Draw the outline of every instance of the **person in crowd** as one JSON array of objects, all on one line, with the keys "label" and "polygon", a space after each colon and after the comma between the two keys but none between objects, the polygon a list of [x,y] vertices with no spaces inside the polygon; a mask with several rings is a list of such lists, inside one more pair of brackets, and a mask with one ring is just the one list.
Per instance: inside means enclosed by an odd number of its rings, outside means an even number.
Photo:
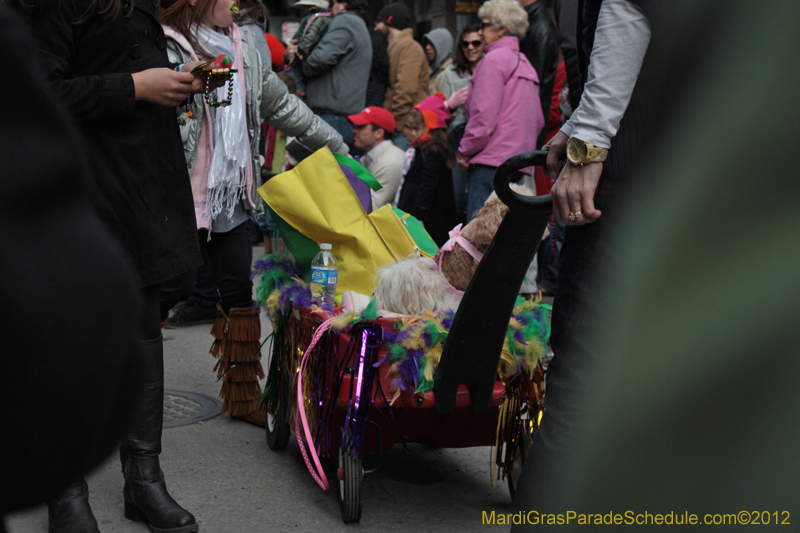
[{"label": "person in crowd", "polygon": [[[352,145],[352,128],[346,117],[361,111],[365,106],[366,92],[372,60],[372,44],[364,18],[368,13],[369,5],[367,0],[335,0],[332,5],[333,19],[318,44],[302,62],[302,69],[307,81],[306,96],[309,107],[341,134],[347,144]],[[289,50],[294,47],[290,43]]]},{"label": "person in crowd", "polygon": [[540,82],[539,95],[544,121],[544,125],[537,141],[537,148],[544,144],[548,128],[548,122],[555,79],[556,71],[559,61],[558,31],[547,9],[545,0],[518,0],[521,7],[526,11],[528,20],[528,27],[523,37],[520,38],[520,50],[527,58],[537,73]]},{"label": "person in crowd", "polygon": [[[484,54],[484,48],[485,44],[481,35],[481,28],[479,24],[465,26],[459,34],[454,51],[454,61],[442,76],[441,91],[447,99],[448,108],[451,114],[452,123],[465,119],[465,105],[468,93],[469,82]],[[455,93],[463,90],[463,95],[458,98],[450,99]]]},{"label": "person in crowd", "polygon": [[402,167],[404,159],[404,153],[390,141],[395,131],[396,124],[390,112],[380,107],[372,106],[366,108],[357,115],[347,116],[353,125],[354,139],[354,146],[366,153],[361,160],[362,164],[369,170],[382,186],[381,190],[371,192],[373,210],[393,201],[402,178]]},{"label": "person in crowd", "polygon": [[[800,442],[800,401],[795,378],[800,372],[799,337],[795,313],[799,285],[796,264],[800,220],[794,208],[800,189],[796,168],[781,140],[792,136],[800,119],[799,108],[784,105],[800,95],[800,74],[785,63],[800,52],[800,40],[792,39],[800,22],[800,5],[772,0],[761,2],[755,11],[749,1],[728,1],[722,11],[710,0],[672,0],[651,11],[651,2],[629,2],[645,8],[652,37],[627,111],[606,161],[610,163],[626,124],[651,140],[636,153],[638,164],[617,190],[626,196],[601,259],[586,262],[593,272],[591,290],[599,297],[590,310],[598,323],[589,330],[584,317],[577,326],[593,362],[575,392],[582,392],[577,410],[586,414],[569,437],[576,445],[559,449],[547,468],[570,466],[543,480],[541,496],[550,509],[595,509],[612,519],[630,510],[635,530],[654,531],[671,522],[674,529],[746,530],[749,521],[764,529],[787,530],[794,526],[800,495],[800,464],[795,458]],[[514,512],[547,511],[532,498],[517,495]],[[635,123],[627,118],[639,93],[647,99]],[[551,527],[552,531],[584,531],[589,528],[576,522]],[[595,62],[605,24],[598,24],[590,63]],[[738,304],[743,294],[755,294],[744,314]],[[629,51],[626,45],[606,49],[618,55]],[[689,238],[695,228],[703,228],[704,239]],[[753,188],[753,174],[770,176]],[[540,531],[547,528],[519,526],[512,531]],[[609,176],[603,168],[598,194]],[[606,204],[597,222],[611,215]],[[631,35],[615,23],[614,34]],[[592,75],[584,93],[590,98]],[[619,66],[629,67],[630,57]]]},{"label": "person in crowd", "polygon": [[568,225],[560,257],[557,293],[553,311],[551,341],[554,357],[548,368],[545,414],[534,438],[530,462],[525,463],[517,494],[518,501],[532,503],[542,512],[556,505],[550,498],[551,490],[569,474],[561,456],[574,446],[576,432],[585,415],[577,407],[585,400],[583,394],[592,378],[591,366],[597,355],[596,346],[590,338],[601,318],[602,287],[594,283],[601,260],[609,257],[609,229],[620,222],[623,196],[631,186],[630,178],[650,132],[641,126],[653,107],[637,82],[640,74],[652,72],[653,64],[646,55],[652,37],[651,24],[667,1],[602,0],[588,2],[580,19],[585,37],[584,52],[588,62],[581,70],[587,74],[581,104],[548,145],[548,169],[559,174],[552,190],[555,219]]},{"label": "person in crowd", "polygon": [[[203,264],[196,269],[195,276],[192,286],[192,295],[186,301],[179,304],[173,308],[172,315],[167,318],[164,327],[168,329],[189,327],[205,324],[211,324],[216,320],[217,312],[216,307],[220,300],[211,262],[205,247],[201,244],[201,250],[203,258]],[[239,13],[235,17],[239,27],[250,27],[254,36],[255,45],[264,62],[270,62],[273,55],[268,45],[265,32],[269,14],[266,6],[257,0],[241,0],[239,4]],[[184,280],[182,275],[162,286],[162,309],[175,301],[183,290]]]},{"label": "person in crowd", "polygon": [[429,94],[432,95],[441,90],[442,79],[445,73],[453,62],[452,55],[453,43],[453,39],[450,31],[445,28],[437,28],[429,32],[423,36],[423,41],[424,49],[429,66]]},{"label": "person in crowd", "polygon": [[[466,106],[467,125],[459,149],[459,166],[468,170],[468,184],[467,217],[471,218],[482,206],[493,190],[493,177],[497,166],[510,156],[523,151],[535,149],[537,137],[543,126],[544,119],[539,99],[539,86],[537,74],[519,48],[519,37],[523,36],[528,24],[526,13],[515,0],[489,0],[480,7],[479,14],[483,21],[481,33],[486,44],[486,55],[479,63],[469,83],[469,94]],[[525,183],[534,190],[532,179]]]},{"label": "person in crowd", "polygon": [[399,135],[394,135],[393,142],[404,151],[409,147],[405,127],[405,117],[414,106],[428,96],[429,70],[427,59],[421,46],[413,38],[413,31],[411,27],[411,14],[409,8],[404,4],[396,2],[385,6],[377,15],[375,29],[382,32],[387,38],[390,63],[389,82],[382,107],[390,111],[395,119]]},{"label": "person in crowd", "polygon": [[303,15],[296,33],[284,51],[283,60],[286,70],[293,78],[300,94],[304,99],[306,92],[306,78],[302,70],[302,60],[313,50],[327,30],[332,18],[332,14],[329,9],[329,0],[299,0],[293,6],[302,10]]},{"label": "person in crowd", "polygon": [[289,94],[285,85],[261,57],[254,43],[256,37],[248,28],[239,28],[233,21],[234,0],[165,0],[162,4],[162,18],[170,59],[175,63],[229,56],[237,70],[226,87],[188,100],[193,116],[180,127],[194,197],[196,229],[211,261],[221,299],[212,333],[215,339],[210,352],[220,360],[216,368],[223,384],[220,394],[224,401],[223,411],[233,417],[264,426],[264,414],[256,407],[262,393],[257,379],[264,376],[260,361],[260,322],[257,309],[252,306],[251,266],[245,224],[249,217],[256,217],[261,207],[256,191],[260,183],[258,151],[262,119],[289,135],[294,135],[311,151],[327,145],[331,150],[346,153],[347,149],[339,134],[313,113],[295,96]]},{"label": "person in crowd", "polygon": [[[201,260],[194,226],[191,193],[175,112],[192,92],[203,92],[205,84],[190,73],[196,62],[170,67],[157,4],[146,2],[129,3],[115,0],[106,3],[78,0],[71,2],[34,2],[31,25],[38,40],[35,52],[42,59],[46,79],[67,109],[75,116],[88,146],[92,170],[87,192],[95,209],[124,247],[128,260],[138,271],[146,313],[140,340],[141,352],[148,369],[138,412],[120,446],[120,456],[125,481],[123,494],[126,518],[146,521],[153,530],[195,532],[199,527],[193,515],[181,507],[168,493],[160,466],[163,407],[163,348],[161,330],[160,284],[199,265]],[[86,482],[81,478],[48,505],[50,533],[66,531],[99,531],[89,505]],[[214,88],[218,81],[208,80]]]},{"label": "person in crowd", "polygon": [[381,32],[373,29],[370,33],[372,42],[372,61],[366,95],[365,107],[369,107],[373,106],[378,107],[382,107],[388,85],[390,66],[386,36]]},{"label": "person in crowd", "polygon": [[[197,268],[192,288],[193,295],[184,302],[176,306],[164,325],[167,329],[189,327],[197,325],[214,323],[217,315],[216,307],[220,300],[211,262],[205,247],[201,245],[201,250],[203,257],[203,265]],[[254,43],[264,62],[270,63],[272,55],[265,36],[266,27],[268,20],[268,11],[265,5],[257,0],[239,0],[239,13],[235,18],[239,26],[249,28],[254,36]],[[162,287],[162,299],[165,305],[175,300],[175,293],[182,290],[184,283],[182,275],[171,282],[171,287]]]},{"label": "person in crowd", "polygon": [[407,117],[407,133],[411,146],[415,148],[413,159],[401,189],[397,207],[420,220],[438,247],[442,247],[449,238],[449,232],[458,224],[452,182],[452,169],[455,165],[455,154],[447,147],[446,124],[450,117],[442,92],[425,99],[414,107]]},{"label": "person in crowd", "polygon": [[[444,74],[442,81],[442,91],[447,99],[447,106],[451,113],[451,123],[448,135],[448,144],[456,150],[461,140],[466,125],[465,106],[468,93],[469,81],[484,53],[484,42],[480,33],[481,29],[480,25],[470,25],[463,28],[459,34],[454,53],[454,61]],[[466,221],[467,185],[467,171],[456,166],[453,170],[453,181],[457,213],[462,221]]]},{"label": "person in crowd", "polygon": [[[7,107],[0,125],[0,165],[3,169],[3,193],[0,197],[0,266],[3,300],[0,323],[3,341],[0,410],[2,418],[2,438],[0,442],[0,532],[6,514],[50,500],[52,508],[50,531],[65,532],[64,521],[55,519],[73,509],[72,519],[86,531],[97,532],[97,524],[89,511],[84,474],[93,469],[113,453],[127,429],[138,404],[147,369],[140,347],[144,315],[139,285],[133,262],[92,206],[88,184],[92,178],[88,147],[73,116],[43,80],[39,58],[30,52],[37,47],[25,19],[0,2],[0,46],[7,61],[14,65],[14,82],[0,86],[0,100],[16,103]],[[42,313],[43,302],[68,302],[69,313]],[[52,498],[72,483],[71,490]]]}]

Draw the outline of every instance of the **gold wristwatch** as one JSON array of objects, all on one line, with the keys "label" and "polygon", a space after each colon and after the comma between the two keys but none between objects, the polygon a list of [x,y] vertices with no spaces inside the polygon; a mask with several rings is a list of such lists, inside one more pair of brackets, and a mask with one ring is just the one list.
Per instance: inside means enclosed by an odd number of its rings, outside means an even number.
[{"label": "gold wristwatch", "polygon": [[568,140],[566,153],[569,161],[576,165],[581,165],[592,162],[601,162],[606,160],[608,153],[608,149],[595,146],[575,137],[572,137]]}]

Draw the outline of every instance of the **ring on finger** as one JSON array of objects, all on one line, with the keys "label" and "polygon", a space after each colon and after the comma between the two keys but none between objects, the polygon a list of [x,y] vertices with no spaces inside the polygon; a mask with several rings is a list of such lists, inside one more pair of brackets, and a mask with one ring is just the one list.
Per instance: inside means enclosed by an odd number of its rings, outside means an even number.
[{"label": "ring on finger", "polygon": [[583,214],[579,211],[575,212],[570,212],[568,217],[570,221],[574,221],[579,218]]}]

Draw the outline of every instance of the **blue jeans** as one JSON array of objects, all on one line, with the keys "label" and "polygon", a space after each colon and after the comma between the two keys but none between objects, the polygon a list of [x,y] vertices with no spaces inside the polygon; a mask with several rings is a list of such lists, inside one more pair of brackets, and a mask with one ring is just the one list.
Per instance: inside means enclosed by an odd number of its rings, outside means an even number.
[{"label": "blue jeans", "polygon": [[485,202],[493,191],[493,178],[497,167],[477,164],[471,165],[467,173],[468,192],[467,199],[467,208],[466,215],[468,221],[475,217],[476,213],[482,208]]},{"label": "blue jeans", "polygon": [[468,172],[457,167],[452,170],[453,187],[454,187],[456,211],[461,221],[466,221],[467,203],[468,179]]},{"label": "blue jeans", "polygon": [[349,120],[346,115],[342,115],[323,113],[317,115],[323,120],[333,127],[336,131],[340,133],[345,143],[351,148],[353,147],[353,141],[354,137],[353,130],[353,125]]}]

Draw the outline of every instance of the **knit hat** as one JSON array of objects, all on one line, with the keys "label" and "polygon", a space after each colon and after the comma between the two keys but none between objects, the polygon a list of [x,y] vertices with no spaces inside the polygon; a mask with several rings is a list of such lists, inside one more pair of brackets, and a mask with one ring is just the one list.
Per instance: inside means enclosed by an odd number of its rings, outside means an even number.
[{"label": "knit hat", "polygon": [[426,98],[414,107],[423,117],[425,127],[425,131],[415,140],[411,142],[411,146],[416,148],[420,143],[424,143],[431,139],[430,130],[442,128],[446,128],[446,121],[450,119],[450,114],[445,104],[445,98],[443,92],[438,92],[431,96]]},{"label": "knit hat", "polygon": [[410,27],[411,21],[411,14],[409,8],[404,4],[398,2],[394,2],[383,7],[376,17],[376,22],[382,22],[388,26],[401,30]]},{"label": "knit hat", "polygon": [[424,119],[426,129],[446,128],[446,121],[450,119],[450,113],[445,104],[445,97],[442,92],[438,92],[431,96],[426,98],[419,103],[414,108],[419,110]]},{"label": "knit hat", "polygon": [[396,125],[395,119],[390,112],[383,108],[374,106],[370,106],[355,115],[349,115],[348,118],[352,123],[358,126],[373,124],[385,130],[389,133],[394,133]]}]

